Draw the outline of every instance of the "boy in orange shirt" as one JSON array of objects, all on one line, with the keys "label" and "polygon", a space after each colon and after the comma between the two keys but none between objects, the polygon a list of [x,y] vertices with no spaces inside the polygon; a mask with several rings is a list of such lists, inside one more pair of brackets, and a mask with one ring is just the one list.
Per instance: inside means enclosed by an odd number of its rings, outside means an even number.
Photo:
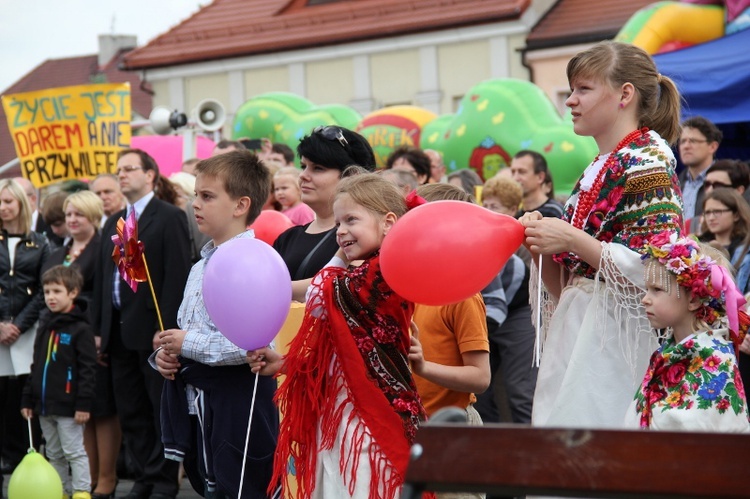
[{"label": "boy in orange shirt", "polygon": [[[418,392],[429,417],[442,407],[455,406],[466,410],[470,424],[481,424],[481,419],[472,404],[477,400],[473,393],[483,393],[490,384],[489,344],[486,320],[486,310],[481,294],[477,294],[461,302],[445,306],[416,305],[413,317],[414,329],[409,356]],[[457,187],[446,184],[430,184],[418,187],[417,193],[429,202],[440,200],[455,200],[472,202],[472,197]]]}]

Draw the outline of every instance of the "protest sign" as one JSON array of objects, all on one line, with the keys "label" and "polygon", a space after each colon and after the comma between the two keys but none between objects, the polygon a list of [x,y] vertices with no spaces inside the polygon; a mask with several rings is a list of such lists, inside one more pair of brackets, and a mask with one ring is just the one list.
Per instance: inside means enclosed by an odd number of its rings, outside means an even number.
[{"label": "protest sign", "polygon": [[71,86],[2,96],[2,102],[21,168],[22,175],[39,188],[64,180],[75,179],[90,179],[102,173],[111,173],[115,172],[118,150],[129,147],[131,136],[130,118],[131,113],[130,84],[124,83]]}]

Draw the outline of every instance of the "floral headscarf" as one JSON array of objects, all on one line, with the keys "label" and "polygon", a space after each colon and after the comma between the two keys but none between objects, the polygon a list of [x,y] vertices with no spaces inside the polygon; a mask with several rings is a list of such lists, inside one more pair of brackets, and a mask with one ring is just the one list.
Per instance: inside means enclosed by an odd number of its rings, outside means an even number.
[{"label": "floral headscarf", "polygon": [[[652,259],[663,265],[667,271],[675,276],[678,286],[688,289],[694,298],[700,301],[701,306],[696,312],[696,317],[712,327],[724,319],[728,322],[733,341],[737,346],[741,341],[740,334],[744,337],[750,321],[742,309],[746,302],[745,298],[737,288],[729,272],[714,260],[701,252],[697,242],[692,238],[679,237],[676,233],[662,232],[651,238],[650,242],[644,245],[642,260]],[[679,287],[676,294],[679,296]]]}]

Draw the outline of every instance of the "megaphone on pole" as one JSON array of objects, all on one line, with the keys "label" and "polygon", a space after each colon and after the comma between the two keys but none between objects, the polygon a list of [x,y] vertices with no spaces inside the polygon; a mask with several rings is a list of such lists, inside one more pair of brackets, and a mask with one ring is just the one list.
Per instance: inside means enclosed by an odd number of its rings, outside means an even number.
[{"label": "megaphone on pole", "polygon": [[155,106],[149,116],[149,122],[156,133],[160,135],[166,135],[179,128],[187,125],[187,116],[183,113],[176,111],[170,111],[166,106]]},{"label": "megaphone on pole", "polygon": [[220,129],[226,120],[226,113],[224,108],[221,103],[213,99],[204,99],[193,109],[191,118],[197,126],[206,131],[212,132]]}]

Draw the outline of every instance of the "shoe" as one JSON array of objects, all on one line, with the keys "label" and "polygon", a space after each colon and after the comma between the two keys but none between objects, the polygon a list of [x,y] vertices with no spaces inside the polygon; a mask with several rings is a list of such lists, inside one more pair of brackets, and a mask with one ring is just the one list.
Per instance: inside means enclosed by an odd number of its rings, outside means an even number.
[{"label": "shoe", "polygon": [[115,491],[111,491],[113,492],[105,494],[101,493],[92,493],[91,495],[91,499],[115,499]]},{"label": "shoe", "polygon": [[125,499],[150,499],[151,495],[149,490],[137,489],[134,487],[125,497]]},{"label": "shoe", "polygon": [[92,499],[92,497],[90,493],[85,491],[77,491],[75,492],[74,492],[71,499]]}]

